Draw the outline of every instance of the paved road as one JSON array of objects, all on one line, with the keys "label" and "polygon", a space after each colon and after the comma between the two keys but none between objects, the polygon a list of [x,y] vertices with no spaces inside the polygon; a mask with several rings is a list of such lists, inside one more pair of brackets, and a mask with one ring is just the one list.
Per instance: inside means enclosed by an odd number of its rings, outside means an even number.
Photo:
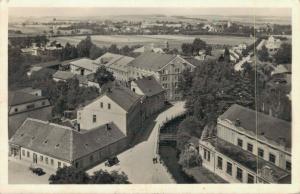
[{"label": "paved road", "polygon": [[105,167],[104,163],[100,164],[93,168],[87,171],[90,174],[100,169],[104,169],[110,171],[115,170],[120,171],[124,171],[128,176],[130,182],[135,183],[176,183],[172,177],[167,170],[163,165],[159,163],[153,164],[152,159],[157,156],[156,153],[157,147],[159,126],[168,119],[177,115],[181,114],[185,111],[184,106],[184,102],[177,102],[170,108],[159,114],[155,120],[156,122],[150,134],[146,140],[138,144],[132,148],[118,155],[118,159],[121,160],[119,164],[112,167]]}]

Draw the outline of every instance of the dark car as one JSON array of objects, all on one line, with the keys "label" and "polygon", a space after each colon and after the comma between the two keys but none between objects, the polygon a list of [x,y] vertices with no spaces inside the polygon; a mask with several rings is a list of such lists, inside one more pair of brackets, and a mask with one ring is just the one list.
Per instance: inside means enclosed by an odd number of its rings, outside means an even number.
[{"label": "dark car", "polygon": [[41,176],[45,174],[45,173],[42,168],[34,168],[33,167],[32,172],[38,175],[39,176]]},{"label": "dark car", "polygon": [[117,157],[111,157],[113,158],[109,158],[107,161],[106,163],[105,161],[105,166],[111,167],[112,166],[119,163],[119,161]]}]

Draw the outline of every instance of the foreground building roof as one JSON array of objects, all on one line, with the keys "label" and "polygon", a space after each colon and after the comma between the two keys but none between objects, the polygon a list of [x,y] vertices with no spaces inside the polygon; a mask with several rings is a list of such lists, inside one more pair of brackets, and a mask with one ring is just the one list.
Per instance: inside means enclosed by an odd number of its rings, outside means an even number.
[{"label": "foreground building roof", "polygon": [[136,80],[134,81],[140,89],[145,95],[150,97],[151,96],[158,94],[164,91],[164,90],[160,84],[158,82],[153,76],[147,76],[149,77],[144,77]]},{"label": "foreground building roof", "polygon": [[90,130],[79,132],[76,130],[69,127],[30,118],[27,118],[21,126],[12,137],[9,142],[11,144],[18,145],[25,148],[47,155],[60,159],[65,160],[70,162],[85,156],[104,147],[116,142],[126,137],[120,129],[113,123],[109,123]]},{"label": "foreground building roof", "polygon": [[244,129],[251,134],[259,136],[276,142],[280,144],[283,140],[285,143],[285,147],[291,148],[291,126],[290,122],[285,121],[253,110],[244,107],[236,104],[234,104],[223,114],[218,118],[224,120],[228,120],[234,124],[238,119],[239,123],[239,127]]}]

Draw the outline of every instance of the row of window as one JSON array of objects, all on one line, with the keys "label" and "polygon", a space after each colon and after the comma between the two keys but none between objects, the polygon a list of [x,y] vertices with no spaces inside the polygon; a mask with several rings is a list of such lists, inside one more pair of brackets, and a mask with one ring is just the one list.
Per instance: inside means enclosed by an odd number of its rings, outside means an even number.
[{"label": "row of window", "polygon": [[[172,82],[172,86],[177,88],[178,84],[178,82],[174,82],[173,84]],[[168,88],[168,84],[166,83],[164,83],[162,84],[163,88]]]},{"label": "row of window", "polygon": [[[168,76],[162,76],[161,79],[163,81],[167,81],[168,80]],[[176,75],[172,78],[174,78],[174,80],[178,80],[178,75]]]},{"label": "row of window", "polygon": [[[269,161],[275,164],[276,162],[276,156],[274,154],[270,153],[269,154]],[[258,155],[259,157],[264,158],[264,149],[260,148],[258,148]],[[248,151],[252,153],[253,153],[253,145],[251,143],[247,143],[247,151]],[[237,141],[238,147],[239,145],[242,149],[243,147],[243,141],[242,139],[238,139]],[[291,162],[287,161],[286,162],[286,170],[291,170]]]},{"label": "row of window", "polygon": [[[236,176],[235,178],[241,182],[243,182],[243,170],[241,168],[237,167]],[[231,176],[232,176],[232,163],[228,162],[227,161],[226,169],[226,173]],[[219,156],[218,155],[217,164],[217,168],[220,168],[218,169],[223,170],[223,158]],[[248,173],[247,176],[247,183],[254,183],[254,176]]]},{"label": "row of window", "polygon": [[[54,160],[51,158],[49,161],[48,157],[44,157],[43,155],[40,155],[39,160],[41,162],[46,162],[44,163],[48,165],[50,161],[50,165],[54,166],[52,165],[54,165]],[[57,163],[57,167],[60,167],[58,168],[62,167],[62,164],[59,160]],[[29,151],[28,152],[27,150],[26,155],[29,159],[31,154]],[[26,157],[25,156],[25,150],[22,150],[22,156]],[[66,165],[64,162],[63,164],[64,168]],[[33,156],[34,158],[34,155]]]},{"label": "row of window", "polygon": [[[100,108],[104,108],[104,103],[102,102],[100,102]],[[107,109],[111,109],[111,104],[109,103],[107,103]]]},{"label": "row of window", "polygon": [[[35,104],[30,104],[26,106],[26,109],[29,110],[35,108]],[[20,110],[18,108],[14,108],[14,112],[18,112]],[[43,106],[47,103],[45,101],[42,101],[41,105]]]}]

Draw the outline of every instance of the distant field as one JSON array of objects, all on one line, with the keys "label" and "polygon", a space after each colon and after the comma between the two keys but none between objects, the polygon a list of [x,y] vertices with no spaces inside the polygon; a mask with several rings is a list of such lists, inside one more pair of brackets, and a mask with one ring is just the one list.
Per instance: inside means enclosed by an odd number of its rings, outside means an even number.
[{"label": "distant field", "polygon": [[[153,43],[155,46],[162,47],[164,46],[166,41],[168,41],[170,48],[175,48],[180,49],[182,43],[188,43],[192,42],[196,38],[200,38],[208,43],[208,44],[227,45],[233,46],[242,43],[250,44],[254,42],[254,38],[246,37],[225,36],[205,35],[194,35],[190,36],[184,35],[93,35],[92,38],[93,43],[100,47],[105,46],[110,46],[111,44],[115,44],[120,47],[127,45],[132,46],[130,45],[135,45],[139,44],[141,45],[145,45]],[[86,36],[70,36],[68,37],[55,37],[50,40],[56,40],[60,42],[64,45],[68,42],[75,45],[79,43]]]}]

